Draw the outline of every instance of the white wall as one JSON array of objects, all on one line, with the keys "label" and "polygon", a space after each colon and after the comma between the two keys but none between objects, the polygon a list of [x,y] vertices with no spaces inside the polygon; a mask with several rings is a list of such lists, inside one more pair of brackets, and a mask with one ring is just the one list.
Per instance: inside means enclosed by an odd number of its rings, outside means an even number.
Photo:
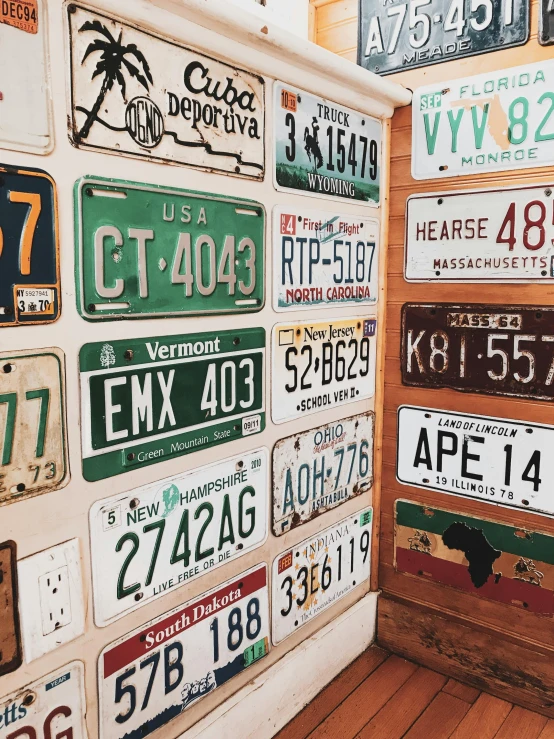
[{"label": "white wall", "polygon": [[259,0],[228,0],[226,1],[239,6],[257,15],[270,23],[274,23],[283,27],[295,34],[303,38],[308,38],[308,24],[309,0],[266,0],[266,6],[260,4]]}]

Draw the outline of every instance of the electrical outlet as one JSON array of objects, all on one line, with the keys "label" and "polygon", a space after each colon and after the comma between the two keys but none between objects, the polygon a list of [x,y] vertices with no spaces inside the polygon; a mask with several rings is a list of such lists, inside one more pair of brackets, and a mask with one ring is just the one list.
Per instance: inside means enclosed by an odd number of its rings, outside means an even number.
[{"label": "electrical outlet", "polygon": [[39,577],[40,604],[42,620],[42,632],[45,636],[62,627],[71,623],[71,607],[68,565],[59,568]]}]

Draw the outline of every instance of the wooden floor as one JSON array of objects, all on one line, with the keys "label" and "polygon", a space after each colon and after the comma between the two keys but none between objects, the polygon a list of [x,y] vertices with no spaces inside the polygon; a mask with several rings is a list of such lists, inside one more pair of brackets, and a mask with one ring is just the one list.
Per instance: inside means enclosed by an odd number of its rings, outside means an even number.
[{"label": "wooden floor", "polygon": [[516,706],[389,653],[378,647],[372,647],[364,653],[326,687],[310,704],[276,735],[275,739],[400,739],[526,739],[554,739],[554,720]]}]

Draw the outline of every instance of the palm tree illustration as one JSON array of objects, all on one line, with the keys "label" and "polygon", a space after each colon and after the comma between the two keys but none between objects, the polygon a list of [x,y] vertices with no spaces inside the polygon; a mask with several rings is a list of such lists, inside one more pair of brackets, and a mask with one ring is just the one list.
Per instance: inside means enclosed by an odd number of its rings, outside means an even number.
[{"label": "palm tree illustration", "polygon": [[[102,85],[96,100],[81,130],[77,135],[78,140],[86,138],[99,112],[106,95],[112,88],[116,79],[119,85],[122,96],[125,102],[126,84],[124,74],[124,69],[148,91],[149,90],[148,81],[153,85],[153,80],[147,60],[135,44],[122,45],[122,30],[117,40],[112,35],[108,29],[98,20],[84,22],[78,32],[89,31],[94,31],[102,35],[104,39],[98,38],[91,42],[87,48],[82,60],[82,65],[88,56],[96,52],[102,52],[91,79],[104,74]],[[141,74],[141,69],[126,58],[128,56],[134,57],[143,70]]]}]

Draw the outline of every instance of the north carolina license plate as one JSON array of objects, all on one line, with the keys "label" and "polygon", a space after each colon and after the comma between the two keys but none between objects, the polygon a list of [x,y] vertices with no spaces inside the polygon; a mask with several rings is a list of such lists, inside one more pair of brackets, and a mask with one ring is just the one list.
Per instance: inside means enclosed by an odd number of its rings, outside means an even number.
[{"label": "north carolina license plate", "polygon": [[81,410],[83,473],[86,480],[94,481],[177,456],[260,432],[265,426],[264,400],[265,330],[260,327],[240,330],[153,337],[86,344],[80,350]]},{"label": "north carolina license plate", "polygon": [[316,323],[276,324],[272,333],[272,404],[271,413],[274,423],[280,423],[308,414],[373,397],[375,386],[376,343],[376,319],[362,317]]},{"label": "north carolina license plate", "polygon": [[301,542],[292,549],[278,556],[273,562],[272,575],[272,641],[275,646],[350,592],[369,577],[371,553],[372,507],[360,511],[324,530],[315,536]]},{"label": "north carolina license plate", "polygon": [[381,121],[277,81],[274,85],[274,117],[275,159],[274,182],[277,189],[315,195],[319,197],[336,197],[341,199],[363,201],[375,205],[379,205],[380,193],[379,179],[381,164]]},{"label": "north carolina license plate", "polygon": [[123,739],[127,737],[146,737],[175,718],[191,705],[269,653],[269,603],[266,565],[262,564],[249,570],[192,600],[162,615],[107,646],[100,655],[98,665],[98,683],[100,710],[100,739]]},{"label": "north carolina license plate", "polygon": [[551,281],[554,277],[554,208],[553,185],[440,193],[410,196],[407,201],[406,222],[405,277],[408,282],[462,282]]},{"label": "north carolina license plate", "polygon": [[554,511],[550,485],[554,472],[554,460],[551,451],[554,445],[554,426],[501,419],[493,417],[443,411],[427,408],[401,406],[398,411],[398,427],[397,478],[401,483],[480,500],[495,504],[553,515]]},{"label": "north carolina license plate", "polygon": [[290,436],[277,442],[273,450],[273,532],[277,537],[354,497],[370,490],[373,483],[373,451],[374,413],[369,412],[321,426],[306,432]]},{"label": "north carolina license plate", "polygon": [[268,451],[261,448],[95,503],[90,512],[92,563],[94,588],[95,624],[104,626],[170,591],[187,583],[255,549],[265,541],[267,534],[267,508],[269,481]]},{"label": "north carolina license plate", "polygon": [[412,106],[412,175],[416,180],[463,175],[479,176],[479,173],[549,166],[554,162],[554,59],[445,82],[415,89]]},{"label": "north carolina license plate", "polygon": [[369,305],[376,303],[378,296],[378,256],[379,224],[377,220],[333,212],[278,205],[273,210],[274,289],[274,310],[279,311],[327,307],[331,305],[345,306],[358,304]]}]

